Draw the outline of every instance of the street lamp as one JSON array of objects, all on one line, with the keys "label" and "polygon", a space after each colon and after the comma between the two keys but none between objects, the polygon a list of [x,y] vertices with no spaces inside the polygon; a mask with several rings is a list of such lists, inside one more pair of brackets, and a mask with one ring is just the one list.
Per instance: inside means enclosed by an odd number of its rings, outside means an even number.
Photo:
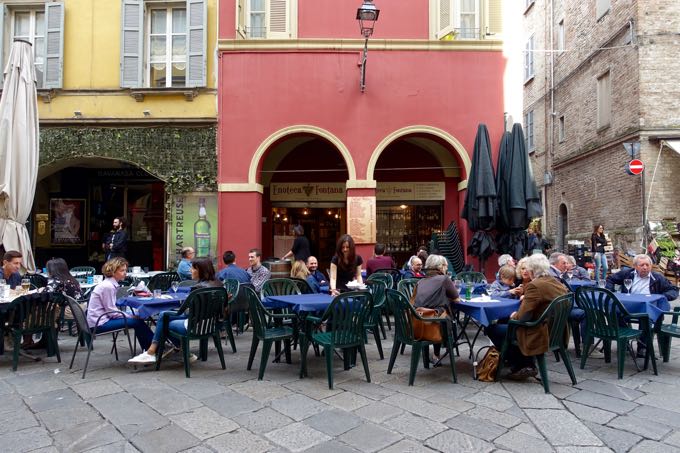
[{"label": "street lamp", "polygon": [[365,91],[365,78],[368,46],[368,38],[372,35],[375,23],[379,16],[380,10],[373,4],[373,0],[364,0],[363,4],[357,10],[356,18],[359,22],[360,30],[362,35],[365,39],[364,47],[360,67],[361,74],[360,83],[360,89],[362,93]]}]

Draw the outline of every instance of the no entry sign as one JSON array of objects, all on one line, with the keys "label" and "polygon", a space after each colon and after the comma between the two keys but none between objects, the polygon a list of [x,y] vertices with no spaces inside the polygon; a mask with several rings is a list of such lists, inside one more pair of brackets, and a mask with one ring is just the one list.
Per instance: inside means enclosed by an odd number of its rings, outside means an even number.
[{"label": "no entry sign", "polygon": [[641,174],[644,170],[644,165],[642,161],[638,159],[633,159],[628,163],[628,167],[627,169],[630,174],[637,175]]}]

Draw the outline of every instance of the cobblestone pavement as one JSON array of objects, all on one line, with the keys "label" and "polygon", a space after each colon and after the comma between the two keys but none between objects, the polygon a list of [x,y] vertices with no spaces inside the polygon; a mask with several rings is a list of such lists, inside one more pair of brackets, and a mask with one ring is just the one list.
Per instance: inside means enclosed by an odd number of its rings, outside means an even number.
[{"label": "cobblestone pavement", "polygon": [[[590,359],[582,371],[574,359],[579,384],[572,386],[563,365],[548,358],[552,394],[545,394],[539,381],[487,383],[472,380],[472,367],[464,347],[457,361],[458,384],[452,384],[449,366],[418,370],[415,386],[407,386],[410,352],[398,357],[393,374],[386,373],[391,342],[391,332],[384,344],[386,358],[380,361],[373,340],[367,345],[372,383],[366,383],[361,366],[343,372],[341,360],[335,359],[335,389],[328,390],[324,359],[309,354],[309,378],[299,379],[299,352],[293,351],[293,364],[269,363],[263,382],[257,380],[258,354],[251,372],[246,370],[251,333],[237,336],[237,355],[225,348],[227,371],[222,371],[216,353],[211,348],[207,362],[192,363],[192,378],[186,379],[178,356],[165,361],[159,373],[150,369],[134,370],[110,355],[111,337],[98,337],[86,380],[80,378],[86,354],[80,350],[72,372],[67,368],[75,338],[61,334],[62,364],[53,357],[34,363],[22,358],[17,373],[11,372],[11,353],[0,356],[0,450],[4,452],[26,451],[109,452],[270,452],[368,452],[473,451],[644,452],[680,451],[680,343],[668,364],[659,363],[659,376],[649,371],[637,372],[629,356],[622,381],[616,379],[616,360]],[[128,353],[124,338],[119,341],[122,357]]]}]

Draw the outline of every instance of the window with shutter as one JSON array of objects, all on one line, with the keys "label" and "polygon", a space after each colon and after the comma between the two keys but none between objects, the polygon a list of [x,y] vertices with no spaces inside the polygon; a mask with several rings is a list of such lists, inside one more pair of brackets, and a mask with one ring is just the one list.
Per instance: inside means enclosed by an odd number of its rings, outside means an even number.
[{"label": "window with shutter", "polygon": [[[52,2],[45,4],[13,4],[9,2],[0,4],[2,15],[0,19],[0,63],[4,66],[13,39],[22,39],[32,43],[37,82],[37,87],[41,89],[46,88],[53,89],[62,87],[63,79],[63,39],[64,7],[63,2]],[[0,82],[2,82],[2,74],[0,74]]]},{"label": "window with shutter", "polygon": [[121,87],[132,88],[171,88],[202,87],[206,86],[207,80],[206,52],[207,40],[206,26],[207,20],[207,0],[179,0],[160,2],[137,0],[122,0],[121,65]]},{"label": "window with shutter", "polygon": [[237,36],[243,39],[288,39],[296,37],[296,22],[297,0],[238,0],[236,4]]},{"label": "window with shutter", "polygon": [[525,46],[524,61],[524,80],[527,81],[534,77],[534,34],[527,41]]},{"label": "window with shutter", "polygon": [[532,152],[535,150],[534,137],[534,111],[532,110],[525,113],[524,119],[525,139],[525,145],[528,152]]},{"label": "window with shutter", "polygon": [[[431,35],[434,39],[441,40],[464,39],[480,39],[481,35],[480,22],[480,0],[430,0]],[[491,0],[494,2],[499,3],[499,0]]]},{"label": "window with shutter", "polygon": [[487,28],[486,32],[491,35],[496,35],[495,37],[497,40],[498,35],[502,35],[503,31],[503,19],[502,4],[501,0],[488,0],[487,5],[488,5],[487,18]]}]

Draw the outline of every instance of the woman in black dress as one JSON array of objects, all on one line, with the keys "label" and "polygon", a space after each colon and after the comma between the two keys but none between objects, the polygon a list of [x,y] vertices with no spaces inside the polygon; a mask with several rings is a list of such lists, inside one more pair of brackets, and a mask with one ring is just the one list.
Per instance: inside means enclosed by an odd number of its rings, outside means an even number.
[{"label": "woman in black dress", "polygon": [[334,296],[347,289],[347,283],[354,280],[361,284],[362,283],[361,267],[363,263],[362,256],[356,255],[354,239],[349,235],[345,233],[338,241],[335,254],[332,258],[330,266],[330,293]]}]

